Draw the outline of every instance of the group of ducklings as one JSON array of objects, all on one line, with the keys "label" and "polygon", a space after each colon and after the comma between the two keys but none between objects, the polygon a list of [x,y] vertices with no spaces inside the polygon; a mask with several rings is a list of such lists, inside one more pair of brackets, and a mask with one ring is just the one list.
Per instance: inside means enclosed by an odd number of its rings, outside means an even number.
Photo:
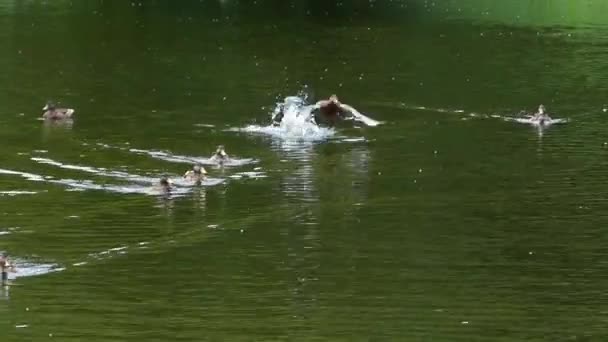
[{"label": "group of ducklings", "polygon": [[[191,170],[186,171],[183,177],[186,180],[198,185],[205,180],[208,173],[205,169],[200,163],[195,163]],[[229,159],[229,157],[225,150],[225,148],[223,145],[219,145],[216,150],[209,159],[210,162],[221,166],[225,164]],[[158,186],[159,190],[163,192],[170,192],[172,188],[173,184],[171,180],[168,176],[163,176],[159,181]]]},{"label": "group of ducklings", "polygon": [[[75,111],[71,108],[65,108],[57,107],[53,102],[48,101],[42,109],[43,113],[42,118],[47,120],[58,121],[68,120],[71,119]],[[184,174],[183,178],[196,184],[199,184],[206,179],[207,172],[203,166],[199,163],[196,163],[193,167]],[[210,163],[214,163],[218,165],[223,165],[230,159],[223,145],[219,145],[214,153],[209,159]],[[173,185],[168,176],[163,176],[159,181],[158,186],[159,190],[166,192],[170,191]]]}]

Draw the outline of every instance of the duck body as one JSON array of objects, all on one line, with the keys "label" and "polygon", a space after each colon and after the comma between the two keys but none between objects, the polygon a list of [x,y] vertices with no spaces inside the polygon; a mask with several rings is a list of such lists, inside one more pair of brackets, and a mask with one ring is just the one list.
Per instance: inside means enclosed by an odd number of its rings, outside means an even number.
[{"label": "duck body", "polygon": [[540,105],[537,112],[530,117],[530,119],[532,123],[540,126],[549,125],[552,121],[551,117],[549,115],[546,111],[546,109],[544,105]]},{"label": "duck body", "polygon": [[208,159],[212,162],[217,164],[222,165],[229,160],[229,156],[228,155],[225,151],[225,149],[223,145],[219,145],[221,146],[218,146],[216,152]]},{"label": "duck body", "polygon": [[173,187],[172,182],[168,177],[165,176],[164,175],[154,187],[153,190],[162,194],[166,194],[170,193]]},{"label": "duck body", "polygon": [[48,102],[42,110],[44,114],[41,116],[45,119],[54,120],[60,120],[72,118],[74,113],[74,109],[68,108],[60,108],[56,107],[52,102]]},{"label": "duck body", "polygon": [[202,181],[206,179],[207,171],[202,166],[197,164],[198,165],[194,165],[193,169],[186,172],[183,177],[185,179],[196,183],[200,183]]}]

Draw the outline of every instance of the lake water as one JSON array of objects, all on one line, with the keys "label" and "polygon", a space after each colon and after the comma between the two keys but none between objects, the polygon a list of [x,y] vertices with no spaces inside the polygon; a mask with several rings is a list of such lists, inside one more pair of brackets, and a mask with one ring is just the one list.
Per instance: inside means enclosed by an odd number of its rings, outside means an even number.
[{"label": "lake water", "polygon": [[[590,1],[517,1],[511,7],[486,1],[402,1],[329,4],[325,1],[153,1],[129,2],[84,0],[80,1],[0,1],[0,142],[0,245],[18,265],[14,286],[0,289],[0,332],[2,341],[282,341],[519,341],[604,340],[608,337],[607,266],[608,121],[608,22],[600,14],[607,6]],[[332,94],[383,124],[376,127],[340,126],[333,130],[274,130],[268,127],[274,106],[285,97],[306,94],[314,101]],[[210,178],[202,187],[179,186],[171,196],[157,196],[149,190],[163,174],[178,180],[194,160],[205,161],[220,143],[236,161],[222,168],[206,165]],[[38,119],[48,98],[77,110],[72,124],[50,125]],[[522,110],[533,111],[542,102],[561,123],[543,129],[514,120]]]}]

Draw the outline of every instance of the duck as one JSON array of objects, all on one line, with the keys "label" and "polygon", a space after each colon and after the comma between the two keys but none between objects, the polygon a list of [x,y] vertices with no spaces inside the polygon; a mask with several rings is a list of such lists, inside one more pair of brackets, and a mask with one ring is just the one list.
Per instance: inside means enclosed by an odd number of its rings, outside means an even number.
[{"label": "duck", "polygon": [[229,160],[229,156],[228,155],[225,151],[224,145],[219,145],[214,153],[210,158],[210,161],[215,163],[222,164]]},{"label": "duck", "polygon": [[198,164],[195,164],[192,169],[193,170],[189,170],[184,174],[183,178],[187,179],[188,180],[193,181],[198,183],[206,178],[207,172],[202,165]]},{"label": "duck", "polygon": [[72,117],[74,113],[74,109],[68,108],[59,108],[53,103],[49,101],[42,109],[43,113],[42,117],[45,119],[58,120],[68,119]]},{"label": "duck", "polygon": [[545,106],[542,103],[538,108],[537,112],[533,115],[531,119],[537,122],[542,125],[550,121],[551,119],[546,110]]},{"label": "duck", "polygon": [[158,183],[155,188],[159,191],[163,193],[169,193],[172,189],[172,181],[166,176],[162,176],[164,177],[161,177]]}]

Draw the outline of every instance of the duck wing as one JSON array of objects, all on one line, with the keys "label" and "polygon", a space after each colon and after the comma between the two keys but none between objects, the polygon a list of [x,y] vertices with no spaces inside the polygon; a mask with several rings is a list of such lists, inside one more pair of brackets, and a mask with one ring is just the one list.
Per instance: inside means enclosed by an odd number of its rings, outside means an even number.
[{"label": "duck wing", "polygon": [[361,122],[366,125],[369,126],[376,126],[380,124],[381,124],[381,122],[368,117],[362,114],[354,108],[350,106],[345,104],[341,104],[341,109],[348,112],[352,116],[354,120]]}]

